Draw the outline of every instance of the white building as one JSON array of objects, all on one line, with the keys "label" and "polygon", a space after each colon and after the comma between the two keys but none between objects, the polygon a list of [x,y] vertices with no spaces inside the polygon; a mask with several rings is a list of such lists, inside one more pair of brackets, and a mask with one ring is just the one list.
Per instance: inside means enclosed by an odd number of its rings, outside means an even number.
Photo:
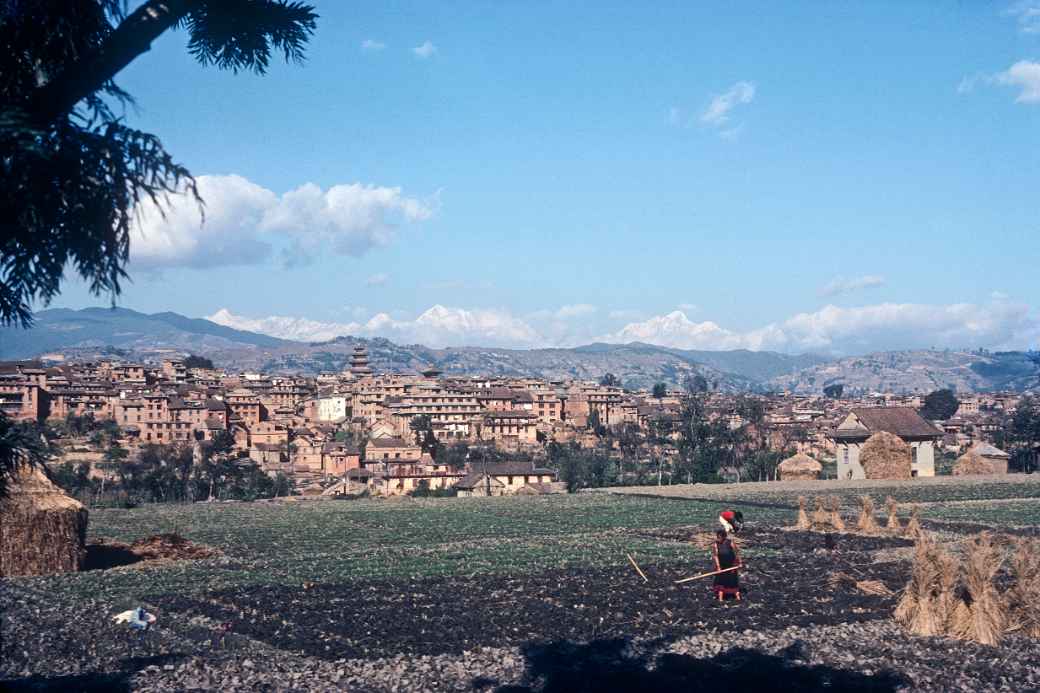
[{"label": "white building", "polygon": [[874,434],[883,431],[895,434],[911,447],[911,476],[930,477],[935,475],[935,448],[943,433],[921,417],[916,410],[908,407],[874,407],[853,409],[831,435],[836,445],[837,461],[837,478],[842,479],[865,479],[865,474],[859,458],[863,444]]},{"label": "white building", "polygon": [[317,400],[317,418],[319,421],[332,422],[341,422],[347,418],[348,404],[351,398],[345,395],[333,395],[331,396],[322,397]]}]

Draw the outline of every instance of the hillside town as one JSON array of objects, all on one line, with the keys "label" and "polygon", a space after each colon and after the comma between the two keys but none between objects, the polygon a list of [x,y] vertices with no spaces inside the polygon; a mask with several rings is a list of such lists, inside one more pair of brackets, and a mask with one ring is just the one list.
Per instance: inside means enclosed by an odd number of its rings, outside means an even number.
[{"label": "hillside town", "polygon": [[[714,391],[701,377],[679,392],[660,383],[650,390],[625,391],[609,373],[598,381],[489,377],[445,377],[437,369],[411,374],[375,372],[363,345],[357,345],[345,370],[311,377],[225,372],[201,357],[167,358],[156,364],[105,360],[46,367],[34,361],[0,363],[0,409],[12,419],[47,425],[55,452],[50,464],[96,492],[133,484],[125,469],[145,459],[160,467],[181,467],[182,479],[216,456],[238,474],[249,468],[279,483],[263,486],[272,494],[314,496],[493,495],[558,493],[587,486],[808,478],[868,478],[860,453],[874,434],[894,434],[910,449],[909,477],[963,472],[983,458],[987,473],[1006,473],[1010,455],[1001,449],[1021,395],[1006,393],[976,394],[953,401],[953,410],[929,421],[919,414],[926,398],[878,393],[849,399],[836,387],[825,396],[728,394]],[[211,474],[209,489],[187,495],[218,498],[236,495],[221,484],[234,473]],[[169,494],[152,489],[144,500],[161,500]],[[149,471],[135,466],[138,477]]]}]

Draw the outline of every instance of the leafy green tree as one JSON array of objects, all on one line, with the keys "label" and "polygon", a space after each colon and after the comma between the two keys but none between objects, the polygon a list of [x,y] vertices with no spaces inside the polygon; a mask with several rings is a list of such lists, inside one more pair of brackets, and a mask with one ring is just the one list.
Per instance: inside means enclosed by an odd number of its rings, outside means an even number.
[{"label": "leafy green tree", "polygon": [[170,28],[187,29],[189,51],[200,64],[264,74],[274,50],[299,63],[318,18],[311,6],[289,0],[148,0],[128,14],[125,0],[34,0],[30,2],[5,2],[0,9],[0,138],[0,284],[0,324],[31,325],[33,300],[46,304],[59,292],[66,265],[75,269],[95,295],[119,295],[127,264],[134,207],[144,199],[162,205],[167,194],[185,191],[201,203],[192,174],[167,153],[156,136],[126,126],[119,111],[134,101],[114,80],[119,72],[151,47],[152,42]]},{"label": "leafy green tree", "polygon": [[948,389],[939,389],[926,396],[919,412],[923,418],[930,420],[946,420],[953,416],[956,412],[960,404],[952,390]]},{"label": "leafy green tree", "polygon": [[657,399],[661,399],[667,396],[667,386],[664,382],[659,382],[654,385],[652,389],[652,397]]},{"label": "leafy green tree", "polygon": [[1007,442],[1011,445],[1012,463],[1016,469],[1026,472],[1036,471],[1037,459],[1040,454],[1040,396],[1034,395],[1027,395],[1022,397],[1017,406],[1007,434]]},{"label": "leafy green tree", "polygon": [[607,387],[620,387],[621,383],[620,379],[614,373],[606,372],[600,379],[600,385]]},{"label": "leafy green tree", "polygon": [[8,483],[21,465],[25,465],[46,470],[45,463],[52,457],[53,449],[37,425],[24,422],[16,422],[0,411],[0,498],[6,496]]},{"label": "leafy green tree", "polygon": [[184,366],[187,368],[212,369],[215,367],[211,359],[200,356],[194,355],[190,355],[184,359]]},{"label": "leafy green tree", "polygon": [[696,374],[687,379],[686,384],[686,389],[689,394],[707,393],[710,388],[707,380],[702,374]]},{"label": "leafy green tree", "polygon": [[844,390],[844,383],[836,383],[834,384],[828,385],[823,388],[823,392],[825,396],[831,399],[839,399],[842,397]]},{"label": "leafy green tree", "polygon": [[410,429],[413,433],[415,443],[421,447],[422,451],[428,453],[436,460],[440,453],[443,446],[436,436],[433,430],[432,420],[429,415],[420,415],[412,418],[409,424]]}]

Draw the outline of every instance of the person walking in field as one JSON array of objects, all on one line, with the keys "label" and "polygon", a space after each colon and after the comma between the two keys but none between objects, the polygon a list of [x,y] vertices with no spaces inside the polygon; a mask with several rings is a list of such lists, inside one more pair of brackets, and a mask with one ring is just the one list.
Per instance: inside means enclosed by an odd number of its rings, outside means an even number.
[{"label": "person walking in field", "polygon": [[742,529],[744,520],[742,512],[727,509],[720,512],[718,517],[720,525],[726,533],[735,533]]},{"label": "person walking in field", "polygon": [[712,555],[716,571],[723,571],[714,576],[712,589],[719,601],[724,601],[727,597],[731,597],[738,601],[742,600],[738,573],[742,563],[739,552],[723,528],[716,531],[716,538],[712,546]]}]

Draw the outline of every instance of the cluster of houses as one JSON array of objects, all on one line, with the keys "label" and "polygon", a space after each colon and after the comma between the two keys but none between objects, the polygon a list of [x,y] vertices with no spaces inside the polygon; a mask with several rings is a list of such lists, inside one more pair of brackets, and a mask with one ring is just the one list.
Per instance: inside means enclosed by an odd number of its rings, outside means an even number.
[{"label": "cluster of houses", "polygon": [[[198,445],[219,435],[231,436],[237,449],[268,472],[290,475],[298,487],[312,493],[351,493],[364,489],[382,496],[451,489],[463,495],[559,492],[554,471],[534,462],[484,462],[451,466],[430,455],[429,436],[442,446],[463,442],[472,448],[492,448],[530,459],[544,459],[545,444],[552,441],[590,448],[604,445],[597,431],[626,429],[642,436],[641,456],[661,458],[674,455],[683,394],[676,392],[633,392],[595,382],[572,380],[551,382],[530,378],[445,378],[436,369],[410,374],[373,372],[364,346],[357,346],[345,371],[311,377],[189,368],[177,357],[153,365],[108,360],[44,367],[34,362],[0,363],[0,410],[16,419],[63,420],[72,415],[116,422],[131,453],[148,444]],[[762,396],[764,419],[756,423],[775,449],[794,450],[798,455],[780,466],[778,476],[805,478],[822,459],[835,460],[838,478],[868,477],[860,452],[875,433],[884,432],[897,436],[908,448],[908,476],[933,476],[938,452],[984,454],[1006,470],[1006,455],[988,443],[1019,399],[1006,393],[962,398],[960,411],[946,422],[927,422],[918,415],[919,398],[879,394],[850,401],[824,397]],[[734,429],[747,425],[732,394],[707,394],[707,411]]]}]

